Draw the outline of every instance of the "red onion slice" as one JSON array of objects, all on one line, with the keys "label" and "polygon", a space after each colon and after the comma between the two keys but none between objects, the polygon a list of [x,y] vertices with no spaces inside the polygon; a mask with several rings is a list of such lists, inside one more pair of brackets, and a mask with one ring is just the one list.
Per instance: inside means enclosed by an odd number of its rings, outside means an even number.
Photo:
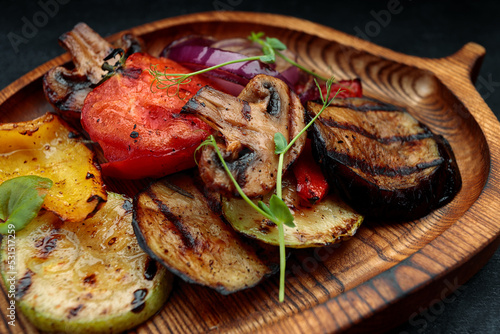
[{"label": "red onion slice", "polygon": [[160,57],[169,58],[169,54],[170,50],[178,47],[187,46],[210,46],[214,44],[217,40],[213,38],[208,36],[198,35],[190,35],[185,37],[178,39],[172,42],[164,48],[160,54]]},{"label": "red onion slice", "polygon": [[[196,70],[221,64],[227,62],[247,58],[247,56],[237,53],[214,48],[206,46],[183,45],[171,47],[166,54],[169,58],[190,69]],[[213,75],[220,78],[225,78],[229,81],[244,85],[255,76],[259,74],[264,74],[279,78],[293,88],[294,84],[290,82],[278,72],[265,63],[255,60],[252,61],[245,61],[227,65],[211,71],[207,75]]]},{"label": "red onion slice", "polygon": [[[262,54],[261,45],[244,38],[232,38],[220,40],[205,36],[192,35],[180,39],[173,42],[162,51],[161,56],[169,58],[190,69],[196,71],[230,61],[238,60]],[[277,63],[273,64],[264,63],[256,60],[240,62],[228,65],[215,69],[203,74],[209,77],[220,87],[228,93],[238,95],[246,84],[255,76],[259,74],[266,74],[279,78],[288,84],[304,103],[310,100],[319,100],[320,92],[309,74],[290,64],[277,56]],[[338,97],[360,94],[359,83],[346,80],[341,82],[344,90]],[[288,58],[296,58],[293,54],[286,50]],[[282,69],[277,72],[277,68]]]}]

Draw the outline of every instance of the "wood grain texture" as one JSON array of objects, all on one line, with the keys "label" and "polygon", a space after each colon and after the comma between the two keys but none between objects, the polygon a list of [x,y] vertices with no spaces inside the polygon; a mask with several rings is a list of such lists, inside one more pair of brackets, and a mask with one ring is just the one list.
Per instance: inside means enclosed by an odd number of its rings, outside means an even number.
[{"label": "wood grain texture", "polygon": [[[365,94],[406,108],[411,114],[448,139],[455,153],[462,176],[464,186],[456,198],[446,206],[417,221],[397,224],[365,222],[354,238],[335,247],[291,251],[288,263],[286,298],[284,303],[278,303],[278,278],[272,277],[257,287],[227,296],[220,295],[210,289],[177,281],[172,295],[162,311],[149,321],[132,332],[137,333],[255,332],[290,333],[376,332],[385,330],[409,319],[414,312],[421,310],[433,302],[447,298],[486,263],[499,244],[500,223],[497,217],[499,210],[500,125],[473,85],[485,51],[480,45],[469,43],[448,58],[426,59],[401,54],[320,25],[299,19],[268,14],[236,12],[208,12],[172,18],[144,25],[130,30],[144,39],[149,52],[156,56],[169,41],[188,34],[209,34],[220,38],[246,36],[252,31],[262,31],[281,40],[299,55],[299,62],[325,75],[335,74],[338,79],[361,77]],[[41,77],[49,68],[70,61],[67,53],[41,66],[13,83],[0,92],[0,122],[27,120],[52,109],[43,96]],[[17,327],[9,327],[6,315],[7,300],[6,291],[3,287],[0,296],[0,333],[37,333],[19,314]],[[119,183],[109,180],[110,188],[131,194],[143,185]]]}]

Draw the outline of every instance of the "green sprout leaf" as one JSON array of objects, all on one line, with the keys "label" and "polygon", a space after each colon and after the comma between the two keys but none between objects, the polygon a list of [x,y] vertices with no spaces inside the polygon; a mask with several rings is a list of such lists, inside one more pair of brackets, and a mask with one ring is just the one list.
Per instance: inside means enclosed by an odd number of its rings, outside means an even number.
[{"label": "green sprout leaf", "polygon": [[279,154],[287,152],[286,151],[287,145],[287,141],[285,137],[282,133],[278,132],[279,133],[275,133],[274,137],[275,147],[275,154]]},{"label": "green sprout leaf", "polygon": [[256,33],[255,32],[251,32],[250,35],[249,37],[248,35],[248,39],[251,41],[255,41],[254,42],[260,39],[265,35],[264,32],[260,32]]},{"label": "green sprout leaf", "polygon": [[264,202],[260,201],[258,203],[258,207],[270,216],[274,216],[273,212],[271,210]]},{"label": "green sprout leaf", "polygon": [[0,233],[5,234],[14,227],[15,231],[23,229],[38,213],[42,205],[48,190],[52,187],[53,182],[50,179],[37,176],[22,176],[7,180],[0,185]]},{"label": "green sprout leaf", "polygon": [[273,194],[270,199],[269,204],[269,208],[273,215],[279,223],[283,224],[290,227],[295,227],[294,218],[290,210],[284,201],[279,197],[275,194]]},{"label": "green sprout leaf", "polygon": [[287,49],[286,45],[282,43],[279,39],[267,37],[266,40],[267,44],[269,44],[273,49],[277,50],[282,51]]},{"label": "green sprout leaf", "polygon": [[259,60],[265,63],[274,63],[276,60],[276,58],[274,54],[265,54],[267,55],[260,56]]}]

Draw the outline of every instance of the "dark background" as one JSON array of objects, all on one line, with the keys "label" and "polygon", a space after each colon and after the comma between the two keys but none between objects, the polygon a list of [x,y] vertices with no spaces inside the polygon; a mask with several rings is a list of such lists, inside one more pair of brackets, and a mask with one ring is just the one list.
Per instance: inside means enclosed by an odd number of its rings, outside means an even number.
[{"label": "dark background", "polygon": [[[100,34],[106,36],[139,25],[164,18],[203,11],[226,10],[269,12],[299,17],[325,25],[344,32],[362,37],[382,46],[411,55],[433,58],[448,56],[471,40],[486,47],[486,55],[477,81],[476,87],[496,116],[500,116],[500,25],[500,1],[415,1],[408,0],[364,1],[302,0],[277,1],[243,0],[173,1],[96,1],[52,0],[30,1],[0,0],[0,89],[45,62],[63,53],[57,42],[57,37],[81,21],[85,22]],[[393,331],[395,333],[500,333],[500,251],[497,251],[489,263],[461,288],[452,302],[443,303]],[[50,17],[36,32],[16,47],[8,39],[8,33],[24,36],[22,30],[26,20],[32,22],[37,13],[43,10],[43,4],[57,3],[57,10],[53,7]],[[400,11],[385,18],[381,13],[392,3],[398,2]],[[377,24],[379,29],[373,29]]]}]

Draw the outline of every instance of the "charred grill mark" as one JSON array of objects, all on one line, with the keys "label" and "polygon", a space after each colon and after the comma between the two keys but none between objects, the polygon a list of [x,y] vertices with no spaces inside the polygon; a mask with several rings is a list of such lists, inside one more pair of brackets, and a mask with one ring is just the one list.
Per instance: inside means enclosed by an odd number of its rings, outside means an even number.
[{"label": "charred grill mark", "polygon": [[148,257],[145,266],[144,276],[146,280],[153,280],[156,275],[158,270],[157,263],[156,261]]},{"label": "charred grill mark", "polygon": [[[57,241],[59,240],[60,236],[56,234],[50,234],[41,239],[37,240],[35,243],[35,247],[39,249],[39,257],[43,258],[47,258],[50,254],[57,246]],[[56,231],[58,230],[52,230],[54,231],[52,232]]]},{"label": "charred grill mark", "polygon": [[90,203],[94,201],[95,200],[99,201],[103,199],[98,195],[93,195],[91,196],[87,199],[88,204],[89,203]]},{"label": "charred grill mark", "polygon": [[[190,98],[182,108],[181,111],[181,113],[189,113],[191,114],[196,113],[196,110],[201,107],[199,106],[204,106],[204,104],[198,102],[196,99],[192,98]],[[201,90],[195,95],[195,97],[198,96]]]},{"label": "charred grill mark", "polygon": [[228,167],[232,172],[236,180],[240,186],[244,186],[246,183],[246,170],[252,163],[255,159],[256,155],[254,151],[249,148],[244,148],[239,154],[237,159],[233,161],[226,162]]},{"label": "charred grill mark", "polygon": [[84,306],[83,304],[79,304],[79,305],[73,308],[70,308],[68,312],[67,318],[69,319],[70,318],[76,317],[80,311],[84,308]]},{"label": "charred grill mark", "polygon": [[178,216],[171,212],[167,205],[165,205],[162,201],[158,199],[155,193],[149,188],[146,193],[157,206],[159,210],[166,219],[171,222],[174,227],[176,228],[179,235],[185,247],[191,249],[195,248],[196,244],[195,238],[191,235],[190,231],[186,228],[182,221],[181,217]]},{"label": "charred grill mark", "polygon": [[281,107],[281,99],[279,94],[274,87],[270,84],[266,85],[263,86],[268,89],[270,93],[269,101],[266,109],[267,113],[273,116],[277,117],[280,115]]},{"label": "charred grill mark", "polygon": [[86,285],[95,286],[97,282],[97,281],[95,273],[93,273],[87,276],[83,279],[83,283]]},{"label": "charred grill mark", "polygon": [[375,140],[383,144],[388,144],[396,142],[407,142],[416,141],[424,139],[433,137],[434,136],[430,131],[426,130],[422,132],[412,135],[402,136],[396,135],[388,137],[383,137],[377,136],[358,126],[349,123],[345,123],[337,122],[331,119],[320,117],[319,119],[321,123],[328,127],[332,127],[341,129],[351,131],[358,134],[373,140]]},{"label": "charred grill mark", "polygon": [[133,295],[134,297],[131,303],[132,307],[131,312],[136,313],[140,313],[145,307],[145,299],[148,293],[148,289],[139,289],[135,291],[134,291]]},{"label": "charred grill mark", "polygon": [[369,98],[364,97],[362,98],[354,98],[334,99],[330,105],[335,106],[347,107],[356,111],[366,112],[369,111],[402,111],[402,109],[394,105],[388,104]]},{"label": "charred grill mark", "polygon": [[251,116],[251,108],[248,102],[246,101],[242,101],[242,108],[241,112],[245,120],[250,121],[251,121],[252,117]]},{"label": "charred grill mark", "polygon": [[122,206],[122,207],[125,211],[127,213],[131,213],[133,210],[133,205],[131,201],[127,199],[128,200],[125,200]]},{"label": "charred grill mark", "polygon": [[18,282],[16,290],[16,299],[18,300],[22,298],[28,291],[31,286],[32,282],[32,277],[34,274],[31,270],[27,270],[25,274],[23,276]]},{"label": "charred grill mark", "polygon": [[444,161],[444,158],[440,157],[430,161],[418,163],[416,166],[405,166],[391,167],[369,163],[364,159],[359,159],[350,155],[328,151],[331,158],[349,167],[357,168],[367,174],[388,176],[390,177],[410,175],[425,169],[441,165]]},{"label": "charred grill mark", "polygon": [[165,180],[163,180],[162,184],[166,186],[168,188],[182,195],[191,199],[194,199],[194,196],[190,193],[179,187]]},{"label": "charred grill mark", "polygon": [[138,79],[140,76],[142,72],[142,70],[141,68],[131,67],[133,68],[127,67],[129,68],[120,68],[118,72],[131,79]]}]

